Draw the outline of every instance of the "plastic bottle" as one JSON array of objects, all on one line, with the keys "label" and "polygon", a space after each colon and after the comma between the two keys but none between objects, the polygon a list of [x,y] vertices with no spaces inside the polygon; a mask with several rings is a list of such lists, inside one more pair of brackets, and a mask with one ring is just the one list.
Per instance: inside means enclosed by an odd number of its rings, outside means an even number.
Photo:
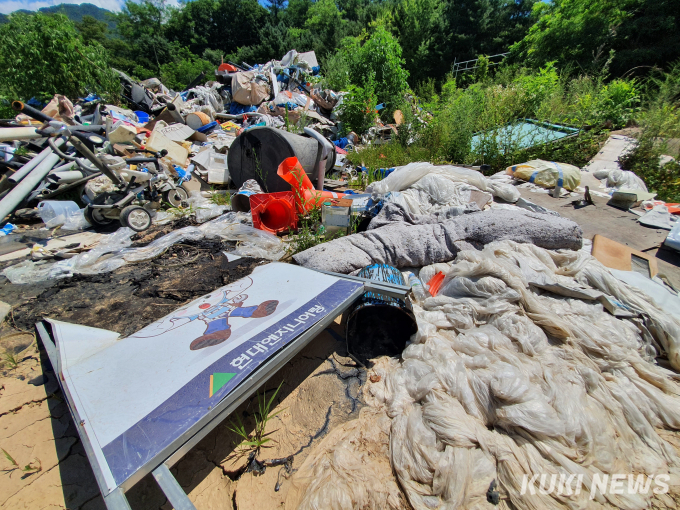
[{"label": "plastic bottle", "polygon": [[408,281],[412,292],[414,297],[417,302],[422,302],[431,295],[426,291],[422,282],[415,274],[409,272]]}]

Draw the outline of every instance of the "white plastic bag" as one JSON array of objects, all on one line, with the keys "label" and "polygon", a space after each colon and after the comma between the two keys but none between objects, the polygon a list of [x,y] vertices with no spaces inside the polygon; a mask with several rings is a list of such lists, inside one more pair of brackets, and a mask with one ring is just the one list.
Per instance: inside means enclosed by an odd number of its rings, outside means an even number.
[{"label": "white plastic bag", "polygon": [[639,190],[647,192],[648,190],[644,182],[634,173],[630,171],[618,170],[612,170],[607,174],[606,188],[614,188],[618,190],[623,190],[627,189],[632,190]]},{"label": "white plastic bag", "polygon": [[674,226],[671,230],[664,242],[665,245],[678,251],[680,251],[680,221],[676,221]]},{"label": "white plastic bag", "polygon": [[196,220],[199,223],[203,223],[211,219],[219,216],[230,210],[230,206],[226,205],[217,205],[201,195],[200,191],[192,191],[190,196],[187,201],[190,207],[194,208]]}]

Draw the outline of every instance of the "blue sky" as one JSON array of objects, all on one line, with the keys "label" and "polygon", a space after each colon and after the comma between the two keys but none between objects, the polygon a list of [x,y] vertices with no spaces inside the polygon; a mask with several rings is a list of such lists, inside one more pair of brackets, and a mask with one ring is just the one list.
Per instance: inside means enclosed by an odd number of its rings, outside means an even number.
[{"label": "blue sky", "polygon": [[[64,3],[77,4],[86,3],[90,3],[105,9],[116,12],[120,10],[124,3],[124,0],[37,0],[0,0],[0,13],[7,14],[19,9],[36,10],[42,7],[47,7]],[[179,4],[177,0],[170,0],[166,3],[173,5]]]}]

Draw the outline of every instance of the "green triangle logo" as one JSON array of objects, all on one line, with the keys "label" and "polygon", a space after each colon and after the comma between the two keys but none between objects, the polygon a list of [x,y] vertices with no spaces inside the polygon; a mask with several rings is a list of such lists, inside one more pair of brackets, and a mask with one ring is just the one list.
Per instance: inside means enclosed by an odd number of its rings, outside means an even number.
[{"label": "green triangle logo", "polygon": [[215,373],[210,376],[210,380],[209,397],[211,397],[218,391],[228,383],[236,374],[234,373]]}]

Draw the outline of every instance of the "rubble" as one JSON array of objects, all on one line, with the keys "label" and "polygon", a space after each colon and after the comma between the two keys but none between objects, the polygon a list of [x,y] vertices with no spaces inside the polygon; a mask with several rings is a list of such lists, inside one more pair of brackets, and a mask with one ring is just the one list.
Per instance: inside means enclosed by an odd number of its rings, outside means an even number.
[{"label": "rubble", "polygon": [[[286,313],[287,325],[275,323],[280,303],[282,314],[298,294],[325,279],[343,282],[342,292],[329,293],[329,309],[345,311],[344,336],[337,334],[352,370],[342,373],[328,353],[335,375],[355,382],[342,387],[353,420],[330,431],[330,410],[317,413],[308,444],[283,438],[275,461],[267,462],[251,451],[248,462],[259,476],[281,464],[275,487],[293,486],[276,504],[292,508],[443,508],[508,505],[518,508],[558,508],[589,505],[584,496],[520,495],[522,477],[558,472],[590,479],[616,472],[677,475],[680,459],[661,429],[679,429],[677,372],[680,368],[680,299],[654,255],[590,232],[562,214],[566,204],[527,201],[525,189],[547,199],[576,198],[568,208],[587,207],[597,216],[599,196],[649,228],[669,230],[664,245],[680,252],[680,206],[657,201],[641,179],[618,165],[634,140],[615,134],[584,169],[559,162],[536,160],[514,165],[492,176],[487,168],[422,162],[381,169],[349,165],[366,146],[390,144],[407,117],[400,110],[394,113],[395,124],[384,124],[377,115],[365,132],[351,132],[340,122],[345,92],[327,89],[316,79],[321,70],[314,53],[291,50],[280,59],[252,66],[222,63],[208,79],[203,74],[181,91],[170,90],[156,77],[139,82],[120,72],[122,105],[55,95],[40,111],[15,100],[16,118],[0,127],[5,176],[0,182],[0,259],[6,287],[43,288],[25,302],[0,302],[6,325],[15,324],[14,305],[20,307],[19,324],[32,328],[52,295],[71,286],[86,296],[72,307],[111,304],[86,289],[106,280],[130,293],[105,315],[104,334],[92,317],[60,302],[44,310],[53,325],[85,317],[93,342],[121,334],[134,351],[147,326],[200,318],[209,328],[188,334],[190,350],[213,356],[233,331],[226,318],[271,318],[271,328],[289,328],[291,346],[296,340],[294,320],[305,322],[323,305],[306,298]],[[263,297],[272,281],[282,278],[280,295],[248,308],[243,291],[254,273],[266,275],[259,283]],[[267,344],[253,325],[253,340],[241,350],[264,364],[273,360],[276,329],[266,331]],[[627,508],[645,508],[651,495],[596,494],[597,503]],[[207,403],[241,366],[210,372],[209,392],[197,392]],[[223,285],[234,290],[229,302],[211,302],[211,293]],[[219,490],[232,491],[247,467],[233,462],[234,478]],[[233,267],[241,260],[248,270],[230,279],[217,266]],[[140,299],[159,298],[133,320]],[[144,425],[153,428],[164,420],[154,413]],[[31,365],[31,381],[40,386],[39,367]],[[293,470],[292,463],[305,448],[306,461]],[[303,434],[286,420],[286,435]],[[43,379],[57,391],[53,374]],[[151,305],[172,307],[150,313]],[[190,307],[198,307],[190,317],[181,316]],[[114,438],[126,452],[127,439]],[[415,122],[427,123],[426,111]],[[49,458],[50,469],[62,461]],[[179,333],[168,340],[185,341]]]}]

